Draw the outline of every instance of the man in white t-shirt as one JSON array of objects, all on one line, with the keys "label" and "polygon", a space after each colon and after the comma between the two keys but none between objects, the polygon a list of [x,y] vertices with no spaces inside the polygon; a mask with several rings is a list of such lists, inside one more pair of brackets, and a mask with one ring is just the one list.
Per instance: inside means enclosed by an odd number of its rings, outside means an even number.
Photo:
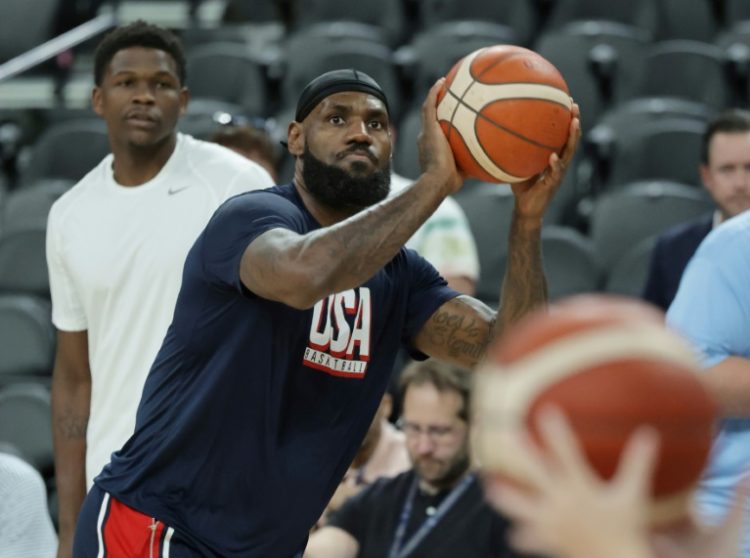
[{"label": "man in white t-shirt", "polygon": [[106,121],[112,153],[53,205],[48,221],[47,254],[53,308],[52,319],[58,330],[57,350],[52,381],[53,430],[60,527],[59,556],[70,556],[77,515],[87,489],[114,452],[121,448],[133,432],[144,381],[171,321],[186,254],[216,208],[228,197],[241,192],[273,185],[266,170],[229,150],[176,132],[176,123],[188,104],[184,55],[178,39],[168,31],[141,21],[112,31],[100,44],[95,55],[95,86],[92,97],[94,110]]}]

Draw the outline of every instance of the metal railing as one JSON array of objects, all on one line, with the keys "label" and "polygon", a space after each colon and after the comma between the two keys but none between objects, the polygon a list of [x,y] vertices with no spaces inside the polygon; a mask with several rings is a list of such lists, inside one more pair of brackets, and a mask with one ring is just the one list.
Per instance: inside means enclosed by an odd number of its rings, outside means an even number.
[{"label": "metal railing", "polygon": [[16,76],[63,53],[88,40],[99,35],[117,25],[117,11],[113,9],[112,13],[98,16],[53,38],[48,41],[17,56],[0,65],[0,82]]}]

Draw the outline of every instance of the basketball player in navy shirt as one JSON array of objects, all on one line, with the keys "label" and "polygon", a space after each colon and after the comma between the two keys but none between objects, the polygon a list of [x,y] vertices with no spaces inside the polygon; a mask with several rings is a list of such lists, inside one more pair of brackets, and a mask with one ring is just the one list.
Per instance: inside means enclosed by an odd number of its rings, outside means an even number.
[{"label": "basketball player in navy shirt", "polygon": [[373,78],[354,70],[336,70],[316,78],[302,91],[288,134],[288,149],[296,158],[294,183],[232,197],[218,209],[188,254],[173,321],[146,382],[132,437],[97,477],[79,517],[74,553],[76,557],[186,556],[287,558],[301,554],[313,526],[351,463],[385,391],[398,347],[405,344],[416,358],[428,355],[467,367],[475,366],[490,338],[545,301],[546,289],[540,251],[542,216],[562,178],[580,136],[578,118],[571,123],[569,142],[560,158],[552,154],[546,174],[513,187],[516,202],[500,309],[497,314],[480,302],[454,292],[425,260],[402,245],[446,197],[464,183],[436,118],[437,82],[424,102],[420,152],[423,174],[414,184],[389,198],[391,137],[387,98]]}]

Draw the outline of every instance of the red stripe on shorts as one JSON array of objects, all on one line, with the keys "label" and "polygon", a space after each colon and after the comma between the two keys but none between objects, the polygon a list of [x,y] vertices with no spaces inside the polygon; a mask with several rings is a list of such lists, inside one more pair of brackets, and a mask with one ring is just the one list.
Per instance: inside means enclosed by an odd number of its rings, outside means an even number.
[{"label": "red stripe on shorts", "polygon": [[161,558],[160,543],[165,525],[129,507],[113,498],[111,498],[109,513],[102,531],[104,547],[108,558]]}]

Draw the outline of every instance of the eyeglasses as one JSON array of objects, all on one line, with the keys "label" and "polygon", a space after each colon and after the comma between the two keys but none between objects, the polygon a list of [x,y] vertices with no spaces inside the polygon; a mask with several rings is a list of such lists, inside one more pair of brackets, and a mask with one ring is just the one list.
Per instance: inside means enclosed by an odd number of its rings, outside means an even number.
[{"label": "eyeglasses", "polygon": [[432,441],[436,443],[444,442],[450,439],[458,430],[458,426],[434,425],[422,426],[414,423],[408,422],[402,418],[397,421],[397,427],[403,432],[407,439],[416,439],[424,433]]}]

